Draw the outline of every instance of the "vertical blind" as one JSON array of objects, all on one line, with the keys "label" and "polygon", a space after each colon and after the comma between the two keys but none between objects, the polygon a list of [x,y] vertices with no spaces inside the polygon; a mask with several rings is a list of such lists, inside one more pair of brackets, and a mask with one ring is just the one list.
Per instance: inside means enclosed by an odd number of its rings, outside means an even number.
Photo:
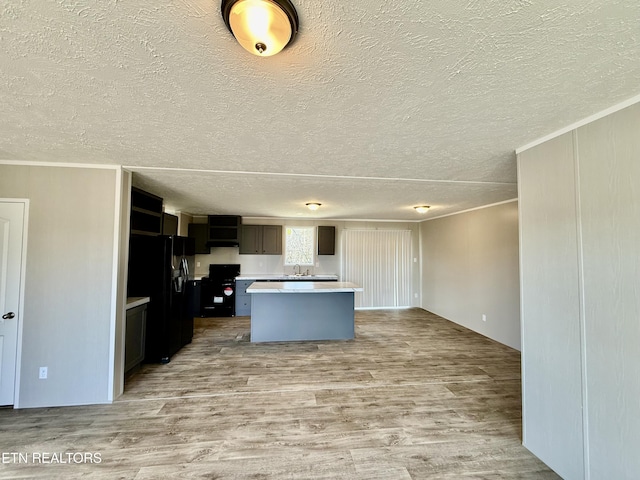
[{"label": "vertical blind", "polygon": [[407,230],[343,230],[342,243],[341,277],[343,281],[352,282],[362,286],[364,291],[355,293],[355,306],[363,308],[380,307],[407,307],[411,305],[411,232]]}]

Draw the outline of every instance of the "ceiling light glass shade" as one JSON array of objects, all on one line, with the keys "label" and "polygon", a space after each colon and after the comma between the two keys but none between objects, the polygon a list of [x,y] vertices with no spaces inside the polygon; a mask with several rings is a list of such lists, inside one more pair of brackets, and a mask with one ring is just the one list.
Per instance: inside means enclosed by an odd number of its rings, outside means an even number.
[{"label": "ceiling light glass shade", "polygon": [[430,206],[415,206],[414,209],[419,213],[425,213],[429,211]]},{"label": "ceiling light glass shade", "polygon": [[278,53],[294,39],[298,29],[298,20],[297,13],[289,0],[222,0],[222,13],[226,24],[241,46],[251,53],[260,56],[270,56]]},{"label": "ceiling light glass shade", "polygon": [[313,211],[318,210],[318,208],[322,205],[319,203],[306,203],[306,205],[309,209]]}]

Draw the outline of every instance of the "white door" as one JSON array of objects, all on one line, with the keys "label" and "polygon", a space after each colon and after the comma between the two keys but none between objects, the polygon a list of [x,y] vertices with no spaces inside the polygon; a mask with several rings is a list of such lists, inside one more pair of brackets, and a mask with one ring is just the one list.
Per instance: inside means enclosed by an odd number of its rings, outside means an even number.
[{"label": "white door", "polygon": [[24,203],[0,202],[0,405],[14,405],[14,400],[17,352],[18,320],[21,313],[19,309],[20,287],[20,278],[22,258]]}]

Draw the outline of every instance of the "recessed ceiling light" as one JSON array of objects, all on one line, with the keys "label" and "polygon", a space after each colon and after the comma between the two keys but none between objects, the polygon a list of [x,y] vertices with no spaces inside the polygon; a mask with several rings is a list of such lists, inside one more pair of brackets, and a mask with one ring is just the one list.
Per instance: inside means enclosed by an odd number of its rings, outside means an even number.
[{"label": "recessed ceiling light", "polygon": [[277,54],[293,40],[298,30],[298,17],[294,5],[288,0],[222,0],[221,8],[224,21],[236,39],[244,49],[257,56],[269,56]]},{"label": "recessed ceiling light", "polygon": [[415,206],[414,209],[419,213],[424,214],[422,213],[427,213],[430,207],[431,206],[427,206],[424,205],[420,206]]},{"label": "recessed ceiling light", "polygon": [[318,210],[318,208],[322,205],[319,203],[312,202],[310,203],[306,203],[306,205],[310,210],[314,211]]}]

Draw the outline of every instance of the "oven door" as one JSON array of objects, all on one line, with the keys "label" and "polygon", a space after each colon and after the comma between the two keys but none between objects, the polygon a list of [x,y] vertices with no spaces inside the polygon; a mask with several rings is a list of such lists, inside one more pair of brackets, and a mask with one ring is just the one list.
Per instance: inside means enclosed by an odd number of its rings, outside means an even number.
[{"label": "oven door", "polygon": [[231,317],[235,315],[235,282],[223,282],[202,278],[201,291],[202,314],[206,317]]},{"label": "oven door", "polygon": [[227,282],[221,284],[222,294],[224,298],[224,303],[227,303],[231,301],[235,302],[235,282]]}]

